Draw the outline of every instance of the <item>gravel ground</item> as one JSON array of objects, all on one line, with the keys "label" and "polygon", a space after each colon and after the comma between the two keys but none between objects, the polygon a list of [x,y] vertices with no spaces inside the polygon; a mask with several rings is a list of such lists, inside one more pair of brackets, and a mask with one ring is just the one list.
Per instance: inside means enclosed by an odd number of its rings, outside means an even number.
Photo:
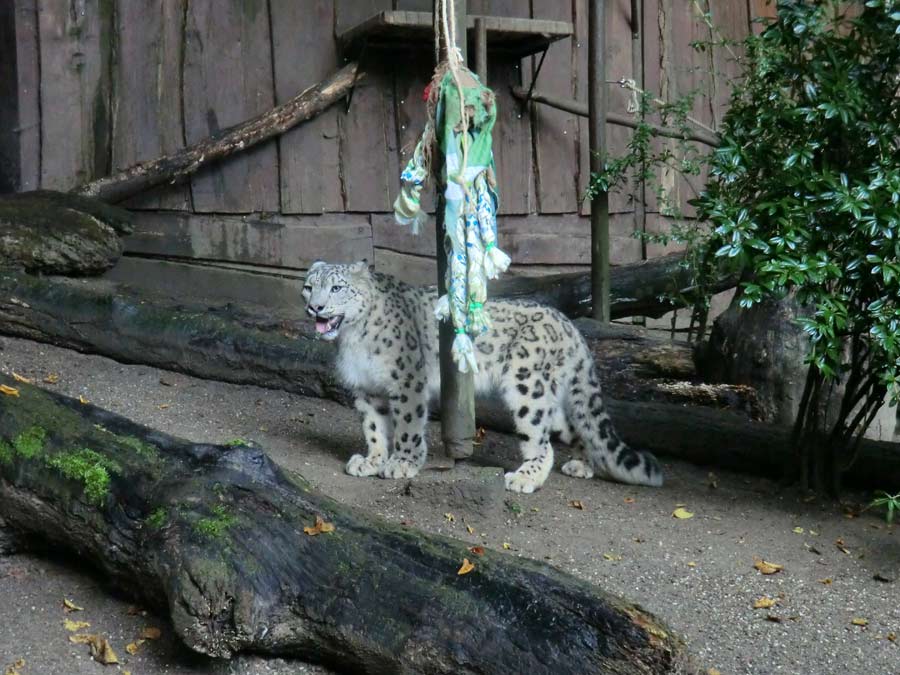
[{"label": "gravel ground", "polygon": [[[364,445],[356,413],[331,402],[250,387],[206,381],[148,367],[129,365],[22,340],[4,339],[0,353],[0,369],[39,379],[56,372],[60,380],[47,388],[77,396],[164,431],[197,441],[220,442],[239,437],[261,443],[280,464],[299,472],[326,493],[392,521],[411,521],[416,527],[500,550],[509,542],[509,553],[544,561],[639,603],[668,622],[687,642],[698,662],[725,675],[775,673],[798,675],[895,675],[900,673],[900,644],[890,639],[900,631],[899,581],[879,581],[874,576],[895,579],[900,565],[900,539],[874,512],[857,513],[866,496],[849,494],[842,505],[806,499],[768,480],[704,468],[664,459],[667,483],[662,489],[628,487],[599,480],[582,481],[554,472],[543,489],[532,496],[510,495],[505,505],[479,517],[446,519],[446,503],[404,494],[403,483],[349,477],[342,472],[343,462]],[[112,672],[91,661],[86,647],[68,643],[61,603],[66,596],[86,609],[68,617],[91,622],[91,630],[107,634],[125,669],[136,675],[327,673],[321,667],[247,656],[230,662],[209,661],[182,648],[163,617],[141,614],[73,561],[28,555],[0,556],[0,604],[5,610],[0,626],[0,672],[22,657],[21,675],[76,675]],[[477,452],[477,462],[510,468],[515,466],[514,443],[506,436],[489,432]],[[138,654],[130,657],[123,647],[147,625],[162,628],[162,639],[142,644]],[[754,569],[755,558],[785,566],[779,573],[766,576]],[[771,609],[753,609],[753,602],[764,595],[778,601]],[[695,515],[688,520],[671,517],[679,505]],[[429,429],[431,447],[436,445],[438,429]],[[580,500],[583,510],[569,506],[571,500]],[[867,626],[853,625],[853,619],[866,619]]]}]

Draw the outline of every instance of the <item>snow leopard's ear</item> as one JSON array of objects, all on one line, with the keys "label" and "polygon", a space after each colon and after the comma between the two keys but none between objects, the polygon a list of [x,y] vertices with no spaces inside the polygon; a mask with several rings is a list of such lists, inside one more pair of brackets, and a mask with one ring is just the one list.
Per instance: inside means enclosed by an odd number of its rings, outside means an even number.
[{"label": "snow leopard's ear", "polygon": [[373,268],[369,266],[368,260],[364,259],[350,265],[349,269],[351,273],[356,274],[363,274],[367,276],[372,270]]},{"label": "snow leopard's ear", "polygon": [[326,265],[325,261],[319,260],[317,259],[312,263],[308,269],[308,272],[311,272],[317,268]]}]

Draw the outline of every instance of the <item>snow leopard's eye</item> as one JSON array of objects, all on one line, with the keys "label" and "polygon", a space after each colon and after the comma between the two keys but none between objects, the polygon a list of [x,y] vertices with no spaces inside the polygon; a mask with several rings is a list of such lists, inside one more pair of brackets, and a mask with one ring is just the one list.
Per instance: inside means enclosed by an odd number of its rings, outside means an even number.
[{"label": "snow leopard's eye", "polygon": [[338,285],[334,285],[331,289],[331,293],[337,293],[343,290],[343,286]]}]

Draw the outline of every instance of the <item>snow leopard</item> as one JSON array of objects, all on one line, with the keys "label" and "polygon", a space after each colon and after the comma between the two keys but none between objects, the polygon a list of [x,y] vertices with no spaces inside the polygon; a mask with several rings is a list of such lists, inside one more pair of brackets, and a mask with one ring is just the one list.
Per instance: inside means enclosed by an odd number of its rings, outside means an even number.
[{"label": "snow leopard", "polygon": [[[349,264],[333,264],[317,261],[307,270],[302,293],[319,339],[337,342],[336,369],[340,380],[355,395],[355,407],[362,413],[367,452],[351,456],[345,467],[347,474],[397,479],[415,477],[426,461],[426,424],[430,406],[439,402],[438,323],[433,311],[437,297],[435,287],[413,287],[389,275],[373,271],[365,261]],[[519,468],[504,475],[507,490],[528,494],[542,487],[555,463],[550,434],[570,446],[573,457],[562,466],[563,474],[587,479],[597,475],[630,484],[660,486],[664,476],[654,455],[628,447],[617,435],[603,402],[597,369],[586,341],[570,320],[557,310],[531,302],[490,299],[488,306],[492,327],[474,340],[479,370],[474,377],[476,396],[497,392],[512,413],[523,462]]]}]

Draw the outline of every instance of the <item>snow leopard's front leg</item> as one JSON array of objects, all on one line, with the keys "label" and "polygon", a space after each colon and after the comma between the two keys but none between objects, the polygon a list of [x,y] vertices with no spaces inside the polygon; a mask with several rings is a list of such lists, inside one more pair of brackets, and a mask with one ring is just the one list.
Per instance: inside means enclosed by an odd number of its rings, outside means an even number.
[{"label": "snow leopard's front leg", "polygon": [[401,393],[390,397],[391,417],[393,425],[393,452],[379,474],[384,478],[410,478],[417,474],[426,461],[427,453],[425,430],[427,415],[426,399],[421,393],[417,394],[412,388],[408,388]]},{"label": "snow leopard's front leg", "polygon": [[363,413],[363,428],[367,444],[367,455],[354,454],[346,465],[345,469],[348,474],[360,477],[377,475],[383,468],[388,458],[388,450],[391,434],[391,420],[386,399],[361,396],[355,400],[355,407]]}]

